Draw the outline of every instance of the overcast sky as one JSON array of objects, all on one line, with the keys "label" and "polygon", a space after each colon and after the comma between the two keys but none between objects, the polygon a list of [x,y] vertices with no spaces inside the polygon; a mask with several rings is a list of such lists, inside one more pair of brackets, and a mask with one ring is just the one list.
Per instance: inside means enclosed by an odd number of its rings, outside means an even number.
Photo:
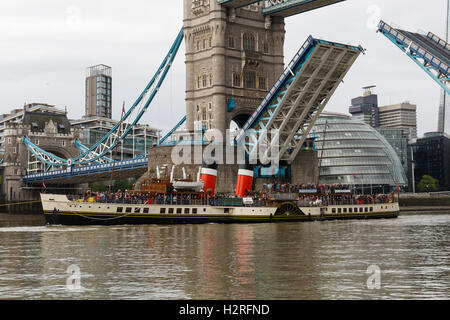
[{"label": "overcast sky", "polygon": [[[123,101],[128,107],[133,103],[155,72],[182,26],[183,13],[182,0],[157,1],[153,0],[0,0],[0,113],[9,113],[11,109],[23,107],[24,103],[40,102],[67,108],[71,119],[81,118],[84,113],[84,96],[86,68],[96,64],[106,64],[113,68],[113,118],[119,119]],[[351,98],[361,95],[363,86],[376,85],[380,105],[392,104],[407,101],[417,105],[419,135],[431,131],[436,131],[440,91],[439,86],[387,39],[372,28],[378,17],[387,22],[411,31],[431,31],[445,38],[446,6],[447,0],[429,0],[425,6],[422,0],[348,0],[341,3],[292,17],[286,19],[285,62],[289,61],[309,35],[331,41],[360,45],[367,49],[366,54],[361,55],[333,96],[325,110],[347,114]],[[184,44],[161,90],[141,122],[167,130],[177,123],[185,113],[184,91],[185,85]]]}]

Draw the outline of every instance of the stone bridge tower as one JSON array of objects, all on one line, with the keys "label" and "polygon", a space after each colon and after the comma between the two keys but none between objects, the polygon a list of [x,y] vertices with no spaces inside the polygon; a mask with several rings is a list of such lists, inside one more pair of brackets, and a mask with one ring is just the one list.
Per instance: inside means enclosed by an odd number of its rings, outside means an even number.
[{"label": "stone bridge tower", "polygon": [[38,160],[34,158],[25,145],[23,141],[24,136],[28,137],[31,141],[43,149],[63,158],[73,158],[79,155],[79,151],[74,144],[75,139],[81,140],[82,136],[82,130],[77,128],[71,128],[69,121],[64,113],[53,111],[40,110],[32,112],[25,111],[22,121],[15,123],[7,123],[4,132],[4,139],[5,145],[4,160],[0,167],[0,174],[2,178],[0,181],[0,194],[4,195],[6,201],[14,201],[38,199],[40,193],[32,188],[24,188],[22,181],[23,176],[27,174],[39,172],[45,169],[43,164]]},{"label": "stone bridge tower", "polygon": [[211,129],[218,129],[223,132],[228,129],[233,120],[241,127],[259,105],[280,74],[284,71],[284,46],[285,30],[284,17],[264,17],[262,13],[264,2],[259,2],[248,6],[235,9],[222,6],[214,0],[184,0],[184,27],[186,46],[186,126],[189,131],[194,130],[194,121],[203,121],[204,128]]}]

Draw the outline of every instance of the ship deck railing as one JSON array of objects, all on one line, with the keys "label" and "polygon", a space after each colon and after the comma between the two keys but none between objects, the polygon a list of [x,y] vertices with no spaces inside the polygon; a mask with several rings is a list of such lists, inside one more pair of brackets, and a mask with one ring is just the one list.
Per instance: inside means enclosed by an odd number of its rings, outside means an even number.
[{"label": "ship deck railing", "polygon": [[[235,202],[225,203],[220,201],[220,198],[215,197],[211,198],[189,199],[175,199],[171,198],[159,199],[153,199],[150,203],[148,198],[134,199],[125,198],[113,199],[102,199],[94,201],[90,201],[84,198],[69,197],[70,202],[71,201],[90,203],[120,204],[139,205],[156,205],[191,206],[239,207],[272,207],[284,201],[293,203],[299,207],[315,207],[328,206],[351,205],[372,205],[389,203],[389,199],[378,199],[376,198],[372,201],[367,199],[358,201],[357,196],[340,198],[323,196],[321,197],[298,197],[294,199],[289,199],[283,200],[270,198],[266,199],[252,198],[253,202],[251,203],[242,203],[238,204]],[[237,200],[240,198],[233,198]]]}]

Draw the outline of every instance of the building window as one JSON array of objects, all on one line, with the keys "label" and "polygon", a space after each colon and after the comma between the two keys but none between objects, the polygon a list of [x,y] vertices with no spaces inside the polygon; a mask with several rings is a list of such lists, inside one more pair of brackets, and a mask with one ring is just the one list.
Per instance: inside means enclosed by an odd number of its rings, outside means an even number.
[{"label": "building window", "polygon": [[252,71],[245,71],[244,74],[244,86],[245,88],[254,89],[256,88],[256,72]]},{"label": "building window", "polygon": [[269,46],[267,41],[264,41],[263,44],[263,50],[264,54],[268,54],[269,52]]},{"label": "building window", "polygon": [[255,51],[256,45],[256,39],[254,35],[250,33],[244,33],[243,38],[243,49],[247,51]]},{"label": "building window", "polygon": [[203,87],[206,87],[207,85],[207,76],[205,75],[203,75],[202,80]]},{"label": "building window", "polygon": [[66,131],[65,126],[62,124],[58,124],[58,133],[60,133],[64,134]]},{"label": "building window", "polygon": [[234,49],[235,47],[235,38],[231,36],[229,38],[229,47]]},{"label": "building window", "polygon": [[233,86],[238,87],[242,86],[241,85],[241,75],[238,73],[233,73]]},{"label": "building window", "polygon": [[266,90],[266,78],[264,77],[259,77],[259,89]]},{"label": "building window", "polygon": [[209,77],[209,86],[212,86],[212,74],[210,74]]}]

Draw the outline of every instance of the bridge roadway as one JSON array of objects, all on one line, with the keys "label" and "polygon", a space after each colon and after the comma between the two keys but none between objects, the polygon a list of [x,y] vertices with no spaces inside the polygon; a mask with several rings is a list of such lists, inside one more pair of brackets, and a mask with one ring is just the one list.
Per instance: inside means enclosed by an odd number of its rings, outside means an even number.
[{"label": "bridge roadway", "polygon": [[114,171],[113,180],[120,179],[143,175],[148,170],[148,158],[145,157],[140,159],[117,161],[115,163],[99,164],[79,167],[69,168],[62,170],[52,171],[44,173],[34,174],[24,176],[23,182],[28,185],[42,185],[43,181],[46,185],[57,184],[78,184],[99,181],[106,181],[110,180],[113,167],[114,165]]},{"label": "bridge roadway", "polygon": [[[346,0],[265,0],[265,7],[263,10],[263,14],[266,16],[278,16],[287,17],[302,13],[341,2]],[[249,5],[260,1],[250,0],[217,0],[219,4],[228,7],[233,8],[237,8]]]}]

